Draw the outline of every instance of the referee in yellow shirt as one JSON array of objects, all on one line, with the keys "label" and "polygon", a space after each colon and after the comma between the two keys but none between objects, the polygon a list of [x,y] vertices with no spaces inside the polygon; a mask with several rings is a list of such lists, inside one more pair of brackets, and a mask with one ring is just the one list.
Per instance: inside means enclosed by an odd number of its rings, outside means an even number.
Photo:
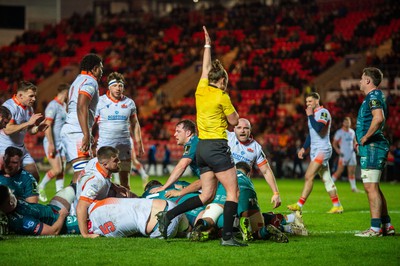
[{"label": "referee in yellow shirt", "polygon": [[227,192],[226,201],[224,207],[224,224],[221,245],[228,246],[247,246],[247,244],[239,242],[234,238],[232,232],[234,219],[237,212],[238,190],[236,171],[234,163],[227,140],[227,132],[228,124],[234,126],[238,124],[239,116],[231,102],[230,98],[227,92],[228,75],[221,63],[217,60],[211,61],[211,40],[205,27],[203,27],[205,35],[205,45],[201,78],[197,87],[196,95],[197,122],[199,134],[199,142],[197,147],[196,156],[197,163],[200,169],[200,176],[202,188],[202,193],[198,196],[191,198],[167,212],[161,212],[157,214],[159,222],[159,230],[166,239],[168,226],[173,218],[185,212],[204,205],[212,201],[216,191],[218,180],[223,185]]}]

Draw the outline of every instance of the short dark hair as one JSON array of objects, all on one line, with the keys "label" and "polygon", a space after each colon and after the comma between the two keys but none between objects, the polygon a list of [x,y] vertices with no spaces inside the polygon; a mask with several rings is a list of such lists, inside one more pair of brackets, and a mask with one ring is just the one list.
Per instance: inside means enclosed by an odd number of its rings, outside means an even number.
[{"label": "short dark hair", "polygon": [[150,180],[146,185],[144,189],[144,191],[146,191],[154,187],[162,186],[162,183],[160,181],[156,180]]},{"label": "short dark hair", "polygon": [[0,115],[2,118],[6,118],[10,119],[12,115],[10,111],[7,107],[3,106],[0,106]]},{"label": "short dark hair", "polygon": [[102,146],[97,152],[97,157],[99,162],[103,160],[111,159],[113,157],[117,157],[119,153],[119,152],[116,148],[109,146]]},{"label": "short dark hair", "polygon": [[6,155],[10,157],[18,156],[21,157],[23,156],[23,151],[20,149],[13,146],[10,146],[6,148],[4,155]]},{"label": "short dark hair", "polygon": [[66,83],[62,83],[58,86],[57,91],[59,93],[65,90],[69,90],[70,86],[70,84]]},{"label": "short dark hair", "polygon": [[236,168],[245,171],[243,172],[247,175],[250,173],[251,169],[250,165],[248,163],[241,161],[237,163],[236,164]]},{"label": "short dark hair", "polygon": [[208,74],[208,78],[210,82],[215,83],[213,82],[218,82],[221,78],[225,78],[226,81],[228,77],[228,76],[221,62],[217,59],[216,59],[212,62],[211,69]]},{"label": "short dark hair", "polygon": [[84,56],[80,64],[80,71],[92,71],[94,67],[99,66],[102,61],[102,60],[98,55],[94,54],[88,54]]},{"label": "short dark hair", "polygon": [[363,74],[371,78],[373,83],[376,87],[379,86],[383,78],[383,74],[381,70],[377,68],[373,67],[368,67],[363,69]]},{"label": "short dark hair", "polygon": [[195,123],[191,120],[185,119],[186,120],[182,120],[178,122],[176,126],[181,125],[183,129],[189,131],[193,134],[196,134],[196,127]]},{"label": "short dark hair", "polygon": [[25,92],[29,90],[31,90],[35,92],[37,91],[37,86],[32,83],[28,81],[20,81],[18,85],[17,92],[21,92],[21,91]]}]

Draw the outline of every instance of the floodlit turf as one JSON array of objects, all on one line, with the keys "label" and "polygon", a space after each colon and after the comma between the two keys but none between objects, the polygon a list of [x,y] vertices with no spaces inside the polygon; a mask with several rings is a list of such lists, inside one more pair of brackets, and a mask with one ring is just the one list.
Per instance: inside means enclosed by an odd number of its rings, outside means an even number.
[{"label": "floodlit turf", "polygon": [[[325,214],[332,205],[321,181],[317,179],[314,189],[303,210],[303,219],[311,235],[306,237],[290,236],[287,245],[265,241],[250,242],[248,247],[241,248],[220,246],[218,241],[211,241],[204,243],[191,242],[185,239],[164,240],[140,238],[118,239],[101,238],[93,239],[84,239],[78,236],[40,237],[10,237],[0,242],[0,265],[277,265],[281,266],[296,265],[400,265],[400,241],[399,236],[370,239],[357,238],[352,235],[357,231],[367,229],[369,225],[369,208],[365,194],[352,193],[347,182],[341,182],[337,184],[340,198],[345,210],[343,214]],[[286,205],[296,202],[301,192],[303,184],[303,180],[277,179],[283,203],[276,211],[284,213],[289,213],[286,209]],[[391,214],[392,222],[396,228],[400,231],[400,184],[383,183],[381,187],[386,196]],[[263,179],[253,179],[257,191],[261,207],[264,212],[271,211],[270,206],[271,191]],[[133,190],[137,195],[141,193],[141,182],[139,177],[134,177],[131,182]],[[47,188],[49,199],[54,193],[54,181]],[[359,183],[359,189],[363,184]],[[160,180],[165,181],[165,177]],[[185,179],[190,181],[194,179]]]}]

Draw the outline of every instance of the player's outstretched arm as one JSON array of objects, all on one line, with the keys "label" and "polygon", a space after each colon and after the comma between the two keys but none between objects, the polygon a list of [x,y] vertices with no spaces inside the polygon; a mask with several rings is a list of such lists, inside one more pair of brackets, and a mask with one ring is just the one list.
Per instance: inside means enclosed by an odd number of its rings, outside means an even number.
[{"label": "player's outstretched arm", "polygon": [[181,158],[177,165],[174,168],[165,184],[163,186],[154,188],[151,191],[150,189],[150,193],[156,193],[160,191],[162,191],[166,189],[176,182],[183,174],[186,169],[190,164],[192,161],[192,159],[188,158]]},{"label": "player's outstretched arm", "polygon": [[205,26],[203,26],[203,28],[205,36],[205,41],[203,58],[202,71],[202,73],[201,78],[203,79],[208,78],[208,74],[211,69],[211,40],[209,36],[208,32]]},{"label": "player's outstretched arm", "polygon": [[83,200],[79,200],[78,203],[76,210],[78,222],[79,229],[81,233],[84,238],[89,238],[93,237],[88,232],[87,222],[88,218],[88,209],[91,203],[87,202]]},{"label": "player's outstretched arm", "polygon": [[260,171],[261,171],[266,181],[270,187],[273,193],[273,195],[271,199],[271,203],[273,203],[273,208],[276,208],[280,206],[281,205],[281,201],[278,188],[275,177],[271,168],[268,162],[260,167]]},{"label": "player's outstretched arm", "polygon": [[180,190],[170,190],[165,193],[165,195],[167,198],[174,197],[178,197],[183,196],[189,193],[198,192],[201,188],[201,181],[200,179],[195,181],[188,186],[179,191]]}]

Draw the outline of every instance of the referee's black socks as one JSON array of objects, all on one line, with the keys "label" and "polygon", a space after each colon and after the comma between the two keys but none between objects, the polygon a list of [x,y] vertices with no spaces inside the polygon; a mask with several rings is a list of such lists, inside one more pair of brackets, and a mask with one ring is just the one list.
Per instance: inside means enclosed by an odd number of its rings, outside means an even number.
[{"label": "referee's black socks", "polygon": [[195,209],[195,208],[203,206],[203,204],[199,196],[195,196],[191,198],[190,198],[181,204],[178,205],[172,209],[168,211],[166,215],[167,217],[170,221],[177,216],[188,211]]},{"label": "referee's black socks", "polygon": [[231,237],[232,239],[233,223],[236,216],[237,212],[238,203],[231,201],[226,201],[224,206],[224,210],[223,212],[224,218],[223,231],[222,236],[223,240],[229,240]]}]

